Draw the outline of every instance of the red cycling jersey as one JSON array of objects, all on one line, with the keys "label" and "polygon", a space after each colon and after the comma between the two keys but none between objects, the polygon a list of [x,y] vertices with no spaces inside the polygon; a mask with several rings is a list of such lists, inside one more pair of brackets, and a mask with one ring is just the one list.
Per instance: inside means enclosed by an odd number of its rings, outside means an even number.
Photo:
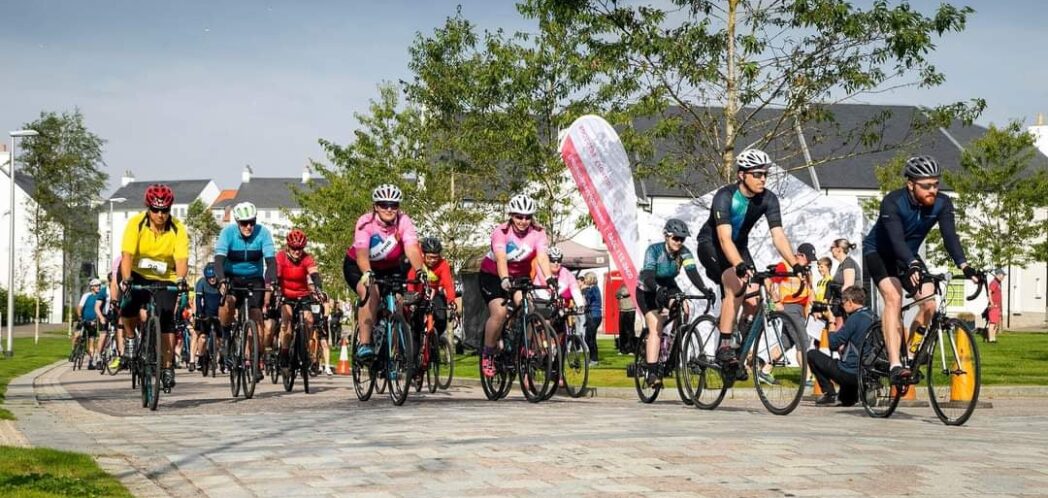
[{"label": "red cycling jersey", "polygon": [[285,298],[300,299],[310,295],[309,286],[309,269],[317,267],[311,255],[304,253],[297,263],[292,261],[285,251],[279,251],[276,256],[277,280]]},{"label": "red cycling jersey", "polygon": [[[439,292],[442,288],[446,299],[449,303],[454,300],[456,296],[454,284],[449,264],[446,259],[441,258],[435,267],[429,268],[436,276],[436,280],[429,282],[429,286],[433,289]],[[408,279],[410,280],[415,278],[415,269],[409,270]],[[409,290],[416,291],[418,286],[412,286]]]}]

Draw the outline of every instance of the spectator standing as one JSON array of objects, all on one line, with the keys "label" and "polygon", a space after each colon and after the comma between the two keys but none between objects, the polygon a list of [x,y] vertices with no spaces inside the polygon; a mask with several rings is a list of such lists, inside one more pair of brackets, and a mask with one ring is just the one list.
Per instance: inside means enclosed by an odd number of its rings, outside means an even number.
[{"label": "spectator standing", "polygon": [[994,278],[988,285],[989,300],[987,312],[988,330],[987,328],[987,339],[989,343],[997,343],[996,337],[1001,323],[1002,313],[1002,283],[1005,277],[1005,271],[997,268],[994,272]]},{"label": "spectator standing", "polygon": [[592,272],[587,272],[583,277],[583,293],[586,303],[585,339],[590,352],[590,361],[591,365],[597,364],[598,360],[597,342],[596,338],[597,334],[597,330],[602,321],[602,304],[600,291],[597,281],[596,275]]},{"label": "spectator standing", "polygon": [[619,333],[617,346],[620,354],[630,354],[634,352],[635,339],[635,322],[636,316],[634,304],[628,289],[626,285],[621,285],[616,294],[616,299],[618,300],[619,316]]},{"label": "spectator standing", "polygon": [[[831,248],[831,256],[839,263],[833,277],[833,282],[838,290],[850,287],[857,283],[859,276],[859,264],[848,254],[855,249],[856,245],[843,238],[835,240]],[[837,322],[836,325],[839,329],[843,324],[843,310],[839,305],[831,310],[836,317]]]}]

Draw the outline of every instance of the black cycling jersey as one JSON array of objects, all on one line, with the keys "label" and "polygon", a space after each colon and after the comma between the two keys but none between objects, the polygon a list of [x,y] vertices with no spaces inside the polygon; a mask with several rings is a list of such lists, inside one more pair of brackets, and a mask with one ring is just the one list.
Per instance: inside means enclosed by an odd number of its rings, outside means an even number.
[{"label": "black cycling jersey", "polygon": [[[701,228],[697,236],[697,241],[700,245],[717,242],[716,227],[720,225],[728,224],[732,225],[732,239],[740,252],[745,250],[748,246],[748,236],[750,231],[762,215],[766,217],[770,229],[782,226],[779,202],[776,195],[768,190],[752,197],[747,197],[741,192],[739,183],[720,188],[714,195],[708,220]],[[719,248],[719,242],[713,246]]]},{"label": "black cycling jersey", "polygon": [[881,202],[879,218],[863,240],[863,254],[877,253],[883,259],[892,258],[903,268],[917,259],[916,254],[931,229],[938,223],[945,247],[954,262],[959,266],[966,262],[963,250],[956,232],[952,202],[946,194],[938,193],[934,205],[927,207],[923,206],[904,188],[888,193]]}]

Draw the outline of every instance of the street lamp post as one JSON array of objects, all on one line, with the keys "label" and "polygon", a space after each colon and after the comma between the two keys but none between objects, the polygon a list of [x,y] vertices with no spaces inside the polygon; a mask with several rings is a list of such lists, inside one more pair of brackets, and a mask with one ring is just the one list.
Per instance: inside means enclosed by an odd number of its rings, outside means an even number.
[{"label": "street lamp post", "polygon": [[113,231],[113,207],[114,203],[123,203],[127,201],[127,198],[121,197],[108,199],[109,204],[108,223],[108,249],[107,253],[108,259],[105,261],[105,265],[98,270],[101,275],[103,269],[107,266],[111,264],[114,258],[114,251],[113,246],[114,242]]},{"label": "street lamp post", "polygon": [[8,291],[7,324],[8,324],[6,349],[4,353],[5,357],[13,357],[14,291],[15,245],[15,180],[16,138],[34,137],[40,134],[35,130],[27,129],[10,132],[11,142],[11,151],[8,169],[10,185],[9,245],[10,243],[8,274]]}]

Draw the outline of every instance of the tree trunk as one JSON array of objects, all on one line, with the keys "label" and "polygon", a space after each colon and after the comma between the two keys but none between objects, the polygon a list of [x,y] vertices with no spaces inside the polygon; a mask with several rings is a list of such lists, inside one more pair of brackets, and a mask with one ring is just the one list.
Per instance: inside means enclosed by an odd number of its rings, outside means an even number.
[{"label": "tree trunk", "polygon": [[739,0],[728,0],[728,14],[726,24],[726,73],[727,78],[726,85],[726,104],[724,109],[725,125],[725,133],[724,148],[722,152],[722,160],[721,176],[726,181],[730,181],[732,177],[732,167],[736,137],[736,117],[738,109],[738,90],[735,35],[736,17]]}]

